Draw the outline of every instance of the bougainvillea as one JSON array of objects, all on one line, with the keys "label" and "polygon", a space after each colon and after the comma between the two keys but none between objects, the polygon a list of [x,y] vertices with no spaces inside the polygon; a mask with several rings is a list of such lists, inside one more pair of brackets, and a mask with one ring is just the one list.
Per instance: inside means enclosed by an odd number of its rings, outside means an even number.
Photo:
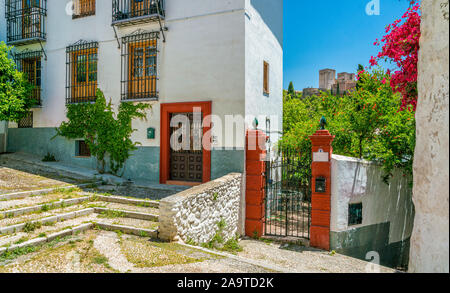
[{"label": "bougainvillea", "polygon": [[380,60],[391,61],[398,67],[395,71],[391,73],[391,86],[394,92],[400,93],[403,97],[402,104],[402,109],[408,108],[408,104],[412,106],[415,111],[418,95],[417,90],[417,69],[419,45],[419,41],[421,33],[420,28],[421,17],[420,16],[420,4],[418,0],[412,0],[408,9],[402,17],[386,27],[385,31],[386,35],[380,41],[377,39],[374,45],[381,46],[381,50],[376,57],[372,56],[370,62],[371,66],[377,65]]}]

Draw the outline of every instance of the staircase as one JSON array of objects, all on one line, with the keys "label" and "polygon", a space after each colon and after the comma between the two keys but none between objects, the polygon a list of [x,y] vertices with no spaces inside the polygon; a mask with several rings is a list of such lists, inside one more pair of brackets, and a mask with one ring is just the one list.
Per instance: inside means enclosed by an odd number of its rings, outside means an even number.
[{"label": "staircase", "polygon": [[83,190],[76,188],[64,190],[57,190],[47,193],[24,196],[16,199],[0,198],[0,256],[22,249],[31,249],[57,239],[62,239],[71,235],[76,235],[91,229],[100,229],[113,231],[145,237],[158,238],[159,201],[133,198],[112,195],[107,193],[100,193],[98,189],[91,188]]}]

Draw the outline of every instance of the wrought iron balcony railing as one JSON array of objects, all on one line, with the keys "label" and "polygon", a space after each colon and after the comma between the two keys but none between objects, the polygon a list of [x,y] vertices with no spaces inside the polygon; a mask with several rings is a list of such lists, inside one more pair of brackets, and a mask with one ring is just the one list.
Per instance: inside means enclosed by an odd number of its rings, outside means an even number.
[{"label": "wrought iron balcony railing", "polygon": [[20,45],[38,42],[45,41],[46,37],[45,26],[45,18],[47,14],[47,0],[6,0],[5,5],[5,13],[7,24],[7,43],[11,45]]},{"label": "wrought iron balcony railing", "polygon": [[113,7],[112,12],[112,24],[117,26],[132,25],[132,24],[145,23],[156,21],[164,19],[165,15],[165,0],[113,0],[112,3]]}]

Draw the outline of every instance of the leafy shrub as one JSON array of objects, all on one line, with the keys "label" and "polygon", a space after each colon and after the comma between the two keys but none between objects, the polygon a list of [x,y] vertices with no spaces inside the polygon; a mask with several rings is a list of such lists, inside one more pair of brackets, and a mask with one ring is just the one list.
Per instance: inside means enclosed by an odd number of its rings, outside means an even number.
[{"label": "leafy shrub", "polygon": [[57,161],[54,155],[49,153],[49,151],[44,157],[42,160],[44,162],[55,162]]},{"label": "leafy shrub", "polygon": [[140,103],[135,104],[127,102],[120,103],[117,115],[113,112],[113,106],[111,102],[107,103],[104,94],[99,88],[96,93],[96,99],[95,103],[89,103],[71,104],[67,105],[67,122],[63,122],[57,130],[57,135],[65,137],[69,139],[76,139],[83,138],[88,146],[92,155],[96,158],[100,165],[98,168],[100,173],[104,173],[106,165],[107,159],[109,159],[109,166],[112,173],[117,175],[119,171],[123,168],[126,161],[130,156],[130,152],[137,149],[138,142],[134,142],[130,139],[131,135],[136,129],[132,129],[132,120],[136,118],[139,119],[146,119],[146,110],[152,107],[148,104]]}]

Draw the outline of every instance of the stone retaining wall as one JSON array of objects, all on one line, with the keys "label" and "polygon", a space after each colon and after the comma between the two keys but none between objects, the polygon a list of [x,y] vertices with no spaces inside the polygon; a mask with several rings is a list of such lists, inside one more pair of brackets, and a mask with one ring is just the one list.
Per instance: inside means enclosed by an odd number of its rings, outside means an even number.
[{"label": "stone retaining wall", "polygon": [[238,230],[239,213],[242,181],[242,174],[236,173],[232,173],[223,177],[207,183],[186,190],[166,198],[160,201],[159,234],[159,238],[170,241],[175,240],[179,237],[184,241],[191,241],[197,243],[205,243],[210,241],[219,229],[217,224],[223,220],[225,222],[225,226],[222,231],[222,235],[225,241],[235,236]]}]

